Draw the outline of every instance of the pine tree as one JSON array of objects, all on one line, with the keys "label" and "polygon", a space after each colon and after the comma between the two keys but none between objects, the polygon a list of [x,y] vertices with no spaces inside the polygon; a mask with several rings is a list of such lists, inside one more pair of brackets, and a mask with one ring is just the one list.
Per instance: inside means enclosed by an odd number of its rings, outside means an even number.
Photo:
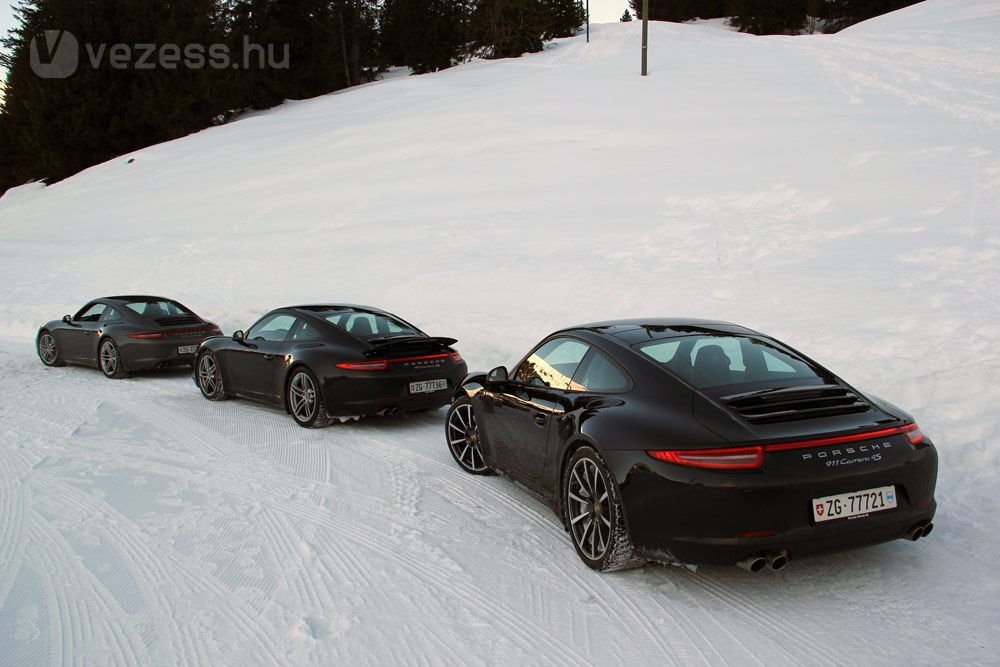
[{"label": "pine tree", "polygon": [[12,137],[7,114],[0,110],[0,197],[9,188],[21,184],[16,175],[16,169],[19,159],[17,152],[17,145]]},{"label": "pine tree", "polygon": [[460,0],[385,0],[381,14],[381,29],[380,40],[383,63],[387,65],[407,65],[418,74],[440,70],[452,66],[462,59],[466,38],[468,11],[467,3]]},{"label": "pine tree", "polygon": [[[726,16],[725,0],[649,0],[649,20],[681,22],[699,18],[717,18]],[[629,4],[633,11],[636,18],[643,19],[642,10],[643,0],[629,0]]]},{"label": "pine tree", "polygon": [[620,22],[630,22],[634,19],[627,8],[620,19]]},{"label": "pine tree", "polygon": [[[75,0],[22,0],[17,12],[19,25],[4,43],[8,53],[3,59],[9,70],[4,110],[11,153],[16,156],[12,179],[21,182],[32,179],[61,179],[94,163],[205,127],[224,108],[217,89],[223,78],[210,68],[160,67],[154,55],[152,71],[139,66],[135,50],[121,68],[112,67],[112,45],[213,43],[221,37],[217,27],[216,4],[211,0],[108,0],[98,3],[82,3]],[[79,41],[79,66],[69,78],[41,78],[31,67],[31,42],[43,43],[42,31],[55,26],[70,33]],[[99,57],[96,67],[90,58]]]},{"label": "pine tree", "polygon": [[472,17],[472,31],[475,48],[488,58],[500,58],[517,57],[525,53],[541,51],[543,44],[542,35],[545,28],[547,16],[541,0],[479,0]]},{"label": "pine tree", "polygon": [[893,11],[915,4],[921,0],[826,0],[822,13],[823,18],[827,20],[825,32],[836,32],[853,24]]},{"label": "pine tree", "polygon": [[377,14],[374,0],[232,0],[226,7],[230,49],[241,68],[234,75],[234,96],[239,107],[267,108],[287,99],[301,99],[330,92],[371,80],[377,75]]},{"label": "pine tree", "polygon": [[574,35],[585,20],[585,15],[582,4],[577,0],[479,0],[471,16],[472,43],[474,51],[488,58],[499,58],[516,57],[526,53],[541,51],[545,40]]},{"label": "pine tree", "polygon": [[759,35],[770,34],[799,34],[807,23],[806,0],[731,0],[732,24],[742,32]]},{"label": "pine tree", "polygon": [[545,0],[541,6],[546,17],[546,24],[542,36],[543,40],[568,37],[575,35],[577,31],[586,19],[584,7],[579,0]]}]

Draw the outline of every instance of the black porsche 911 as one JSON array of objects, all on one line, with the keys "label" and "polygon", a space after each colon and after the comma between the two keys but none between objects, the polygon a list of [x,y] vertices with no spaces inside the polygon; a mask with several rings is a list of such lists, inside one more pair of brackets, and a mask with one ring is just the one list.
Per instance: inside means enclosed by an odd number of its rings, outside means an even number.
[{"label": "black porsche 911", "polygon": [[695,320],[659,319],[612,321],[571,327],[548,336],[508,374],[506,367],[469,375],[457,390],[446,420],[447,443],[456,462],[470,474],[503,473],[541,496],[560,514],[580,558],[593,569],[617,570],[652,561],[694,564],[737,564],[749,570],[782,569],[790,559],[863,546],[904,537],[914,540],[931,533],[937,470],[936,449],[907,413],[884,401],[858,391],[826,369],[775,339],[733,324]]},{"label": "black porsche 911", "polygon": [[37,353],[46,366],[61,366],[69,363],[97,367],[109,378],[124,378],[131,372],[157,368],[192,365],[199,345],[205,338],[222,334],[218,326],[201,318],[185,306],[174,300],[155,296],[118,296],[96,299],[86,304],[75,315],[49,322],[40,327],[36,340]]},{"label": "black porsche 911", "polygon": [[274,309],[259,320],[245,333],[237,330],[232,337],[205,340],[199,351],[194,379],[205,397],[213,401],[233,396],[251,398],[284,407],[301,427],[321,427],[338,418],[396,414],[400,412],[436,409],[448,404],[456,387],[468,370],[463,359],[451,346],[457,341],[452,338],[432,337],[388,312],[365,306],[343,305],[311,305]]}]

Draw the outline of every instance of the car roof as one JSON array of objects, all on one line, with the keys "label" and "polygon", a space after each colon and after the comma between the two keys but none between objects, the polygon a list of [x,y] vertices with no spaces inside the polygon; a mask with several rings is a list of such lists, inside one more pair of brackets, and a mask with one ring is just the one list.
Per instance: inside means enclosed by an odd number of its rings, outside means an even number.
[{"label": "car roof", "polygon": [[724,321],[689,318],[633,318],[595,322],[564,328],[554,333],[566,333],[574,331],[585,331],[603,337],[612,338],[629,345],[650,340],[702,333],[713,334],[758,334],[754,330]]},{"label": "car roof", "polygon": [[386,311],[373,307],[364,305],[352,304],[314,304],[310,305],[305,305],[287,306],[278,310],[299,310],[317,314],[332,311],[358,311],[367,312],[375,314],[390,314]]},{"label": "car roof", "polygon": [[98,299],[95,301],[112,301],[129,303],[127,302],[146,301],[164,301],[173,302],[176,300],[170,298],[148,295],[121,295],[119,296],[109,296]]}]

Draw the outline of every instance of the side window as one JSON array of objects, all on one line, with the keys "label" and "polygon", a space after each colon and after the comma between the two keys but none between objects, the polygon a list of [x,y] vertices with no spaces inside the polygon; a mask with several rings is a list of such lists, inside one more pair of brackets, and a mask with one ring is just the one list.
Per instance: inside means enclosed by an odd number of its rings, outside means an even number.
[{"label": "side window", "polygon": [[563,338],[556,338],[544,344],[528,357],[517,370],[514,376],[514,381],[523,384],[538,386],[545,386],[557,389],[571,389],[580,391],[579,385],[573,385],[572,378],[590,347],[584,343],[573,339]]},{"label": "side window", "polygon": [[262,320],[253,326],[246,335],[246,339],[250,341],[260,341],[281,342],[285,340],[289,332],[296,322],[295,316],[284,314],[274,314]]},{"label": "side window", "polygon": [[573,379],[575,391],[604,392],[623,391],[629,387],[628,377],[605,355],[595,349],[593,353],[581,367]]},{"label": "side window", "polygon": [[663,363],[668,363],[674,360],[674,358],[680,346],[680,340],[670,340],[642,346],[641,351],[658,362]]},{"label": "side window", "polygon": [[85,307],[72,318],[76,321],[93,322],[99,321],[102,314],[107,307],[103,304],[97,303]]},{"label": "side window", "polygon": [[298,319],[291,337],[291,341],[298,342],[304,342],[317,341],[322,339],[322,333],[318,327],[303,319]]},{"label": "side window", "polygon": [[105,322],[118,321],[123,319],[122,316],[115,308],[108,306],[104,311],[100,318],[100,322]]},{"label": "side window", "polygon": [[779,359],[769,352],[765,350],[762,354],[767,371],[773,373],[786,373],[791,374],[795,372],[795,369],[785,362]]}]

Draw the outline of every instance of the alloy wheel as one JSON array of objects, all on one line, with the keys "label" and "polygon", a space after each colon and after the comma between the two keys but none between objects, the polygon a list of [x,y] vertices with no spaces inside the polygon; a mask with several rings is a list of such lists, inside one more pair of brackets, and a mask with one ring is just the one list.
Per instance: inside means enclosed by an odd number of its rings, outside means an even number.
[{"label": "alloy wheel", "polygon": [[580,550],[592,560],[600,560],[606,552],[611,541],[612,521],[612,506],[607,481],[595,462],[589,458],[582,458],[576,462],[571,471],[567,487],[567,503],[570,526],[573,538]]},{"label": "alloy wheel", "polygon": [[317,393],[312,378],[306,372],[299,372],[292,379],[289,386],[289,399],[291,412],[297,421],[304,423],[308,422],[314,417],[317,407]]},{"label": "alloy wheel", "polygon": [[198,362],[198,378],[200,386],[205,394],[210,396],[216,393],[219,386],[218,367],[213,357],[208,354],[204,354]]},{"label": "alloy wheel", "polygon": [[107,340],[101,344],[100,353],[100,362],[102,371],[108,376],[113,376],[119,371],[120,361],[120,357],[116,346],[111,340]]},{"label": "alloy wheel", "polygon": [[57,361],[58,355],[56,343],[53,336],[49,333],[45,333],[39,338],[38,345],[39,354],[43,361],[47,365],[52,365]]},{"label": "alloy wheel", "polygon": [[486,471],[487,467],[482,451],[479,432],[471,404],[464,403],[455,407],[449,416],[448,427],[448,441],[454,457],[467,471],[478,473]]}]

